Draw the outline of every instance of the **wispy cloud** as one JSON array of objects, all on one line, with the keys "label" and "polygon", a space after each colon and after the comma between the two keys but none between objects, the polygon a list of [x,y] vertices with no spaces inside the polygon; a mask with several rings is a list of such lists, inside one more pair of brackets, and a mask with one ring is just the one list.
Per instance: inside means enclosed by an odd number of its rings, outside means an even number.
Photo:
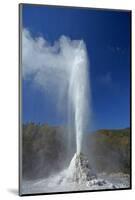
[{"label": "wispy cloud", "polygon": [[111,86],[113,82],[111,72],[106,72],[108,73],[103,74],[98,77],[98,82],[103,85],[106,86]]},{"label": "wispy cloud", "polygon": [[120,47],[119,45],[111,46],[112,45],[108,46],[108,50],[113,53],[116,54],[114,53],[120,54],[124,54],[126,50],[124,47]]}]

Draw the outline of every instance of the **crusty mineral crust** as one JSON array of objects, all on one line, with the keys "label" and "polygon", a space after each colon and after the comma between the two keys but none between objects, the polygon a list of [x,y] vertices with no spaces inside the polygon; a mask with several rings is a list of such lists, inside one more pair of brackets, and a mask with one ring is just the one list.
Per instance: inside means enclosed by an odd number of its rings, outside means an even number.
[{"label": "crusty mineral crust", "polygon": [[103,186],[107,184],[110,189],[112,189],[116,187],[112,184],[106,181],[107,180],[99,179],[97,176],[93,171],[86,156],[84,154],[80,153],[81,154],[75,154],[71,161],[69,166],[68,168],[60,179],[59,182],[59,184],[68,183],[74,183],[79,185],[94,186],[94,185]]},{"label": "crusty mineral crust", "polygon": [[81,183],[85,183],[91,180],[96,179],[96,174],[94,174],[94,171],[93,173],[91,166],[90,168],[89,162],[86,156],[83,156],[85,155],[81,153],[78,155],[76,155],[75,162],[75,167],[73,171],[73,175],[72,180],[74,182]]}]

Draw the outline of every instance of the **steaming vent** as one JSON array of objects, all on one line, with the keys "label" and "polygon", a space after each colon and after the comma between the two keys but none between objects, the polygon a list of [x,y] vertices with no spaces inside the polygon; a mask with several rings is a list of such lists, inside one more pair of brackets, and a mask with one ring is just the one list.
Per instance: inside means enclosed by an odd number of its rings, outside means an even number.
[{"label": "steaming vent", "polygon": [[72,173],[70,177],[68,178],[73,182],[75,182],[80,184],[81,183],[86,183],[86,182],[96,178],[96,176],[89,165],[89,161],[88,160],[84,154],[80,153],[78,156],[78,154],[74,154],[76,155],[74,156],[69,167],[69,170],[72,170]]},{"label": "steaming vent", "polygon": [[110,189],[112,189],[117,188],[114,185],[105,180],[101,179],[99,179],[92,169],[89,164],[89,162],[87,158],[84,154],[80,153],[81,154],[75,154],[71,161],[68,169],[62,173],[62,175],[58,181],[58,184],[73,183],[75,185],[84,185],[85,187],[88,186],[88,187],[91,186],[91,187],[95,186],[99,186],[103,187],[107,185]]}]

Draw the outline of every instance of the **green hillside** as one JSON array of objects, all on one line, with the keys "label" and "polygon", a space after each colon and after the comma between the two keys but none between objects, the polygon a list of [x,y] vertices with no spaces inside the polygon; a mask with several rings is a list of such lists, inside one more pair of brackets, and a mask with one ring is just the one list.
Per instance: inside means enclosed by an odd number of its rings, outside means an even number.
[{"label": "green hillside", "polygon": [[[46,177],[53,173],[57,172],[61,170],[66,166],[68,166],[69,162],[73,155],[75,151],[75,137],[73,137],[71,142],[70,153],[68,147],[68,134],[66,128],[62,127],[53,127],[46,124],[39,124],[30,123],[23,125],[23,131],[22,137],[23,145],[23,177],[32,179],[35,178],[39,178],[44,176]],[[100,172],[104,172],[105,171],[109,173],[114,172],[120,172],[129,173],[130,169],[130,130],[128,127],[127,129],[111,130],[98,130],[97,132],[90,134],[85,134],[83,145],[83,150],[86,154],[90,162],[95,169]]]},{"label": "green hillside", "polygon": [[98,171],[116,172],[120,172],[129,173],[130,171],[130,130],[131,129],[127,128],[126,129],[110,130],[105,130],[107,129],[102,130],[98,130],[97,132],[92,134],[88,136],[87,141],[87,150],[89,158],[89,160],[91,156],[93,160]]}]

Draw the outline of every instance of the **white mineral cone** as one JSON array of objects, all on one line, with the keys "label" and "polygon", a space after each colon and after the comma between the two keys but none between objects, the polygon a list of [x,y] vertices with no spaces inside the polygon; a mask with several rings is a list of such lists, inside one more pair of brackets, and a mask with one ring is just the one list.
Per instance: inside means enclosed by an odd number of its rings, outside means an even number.
[{"label": "white mineral cone", "polygon": [[89,162],[87,158],[84,154],[80,153],[79,155],[75,154],[71,161],[69,166],[68,169],[63,171],[61,175],[59,180],[58,181],[59,184],[72,183],[78,184],[81,185],[85,185],[90,187],[95,186],[99,186],[104,187],[102,186],[108,185],[110,189],[111,188],[115,188],[113,187],[115,186],[102,179],[97,178],[96,174],[93,171],[89,164]]},{"label": "white mineral cone", "polygon": [[93,172],[90,166],[89,165],[88,159],[81,153],[82,154],[77,155],[76,153],[73,158],[74,159],[72,159],[68,170],[70,175],[69,178],[72,182],[80,183],[84,183],[90,180],[95,179],[96,179],[96,175]]}]

